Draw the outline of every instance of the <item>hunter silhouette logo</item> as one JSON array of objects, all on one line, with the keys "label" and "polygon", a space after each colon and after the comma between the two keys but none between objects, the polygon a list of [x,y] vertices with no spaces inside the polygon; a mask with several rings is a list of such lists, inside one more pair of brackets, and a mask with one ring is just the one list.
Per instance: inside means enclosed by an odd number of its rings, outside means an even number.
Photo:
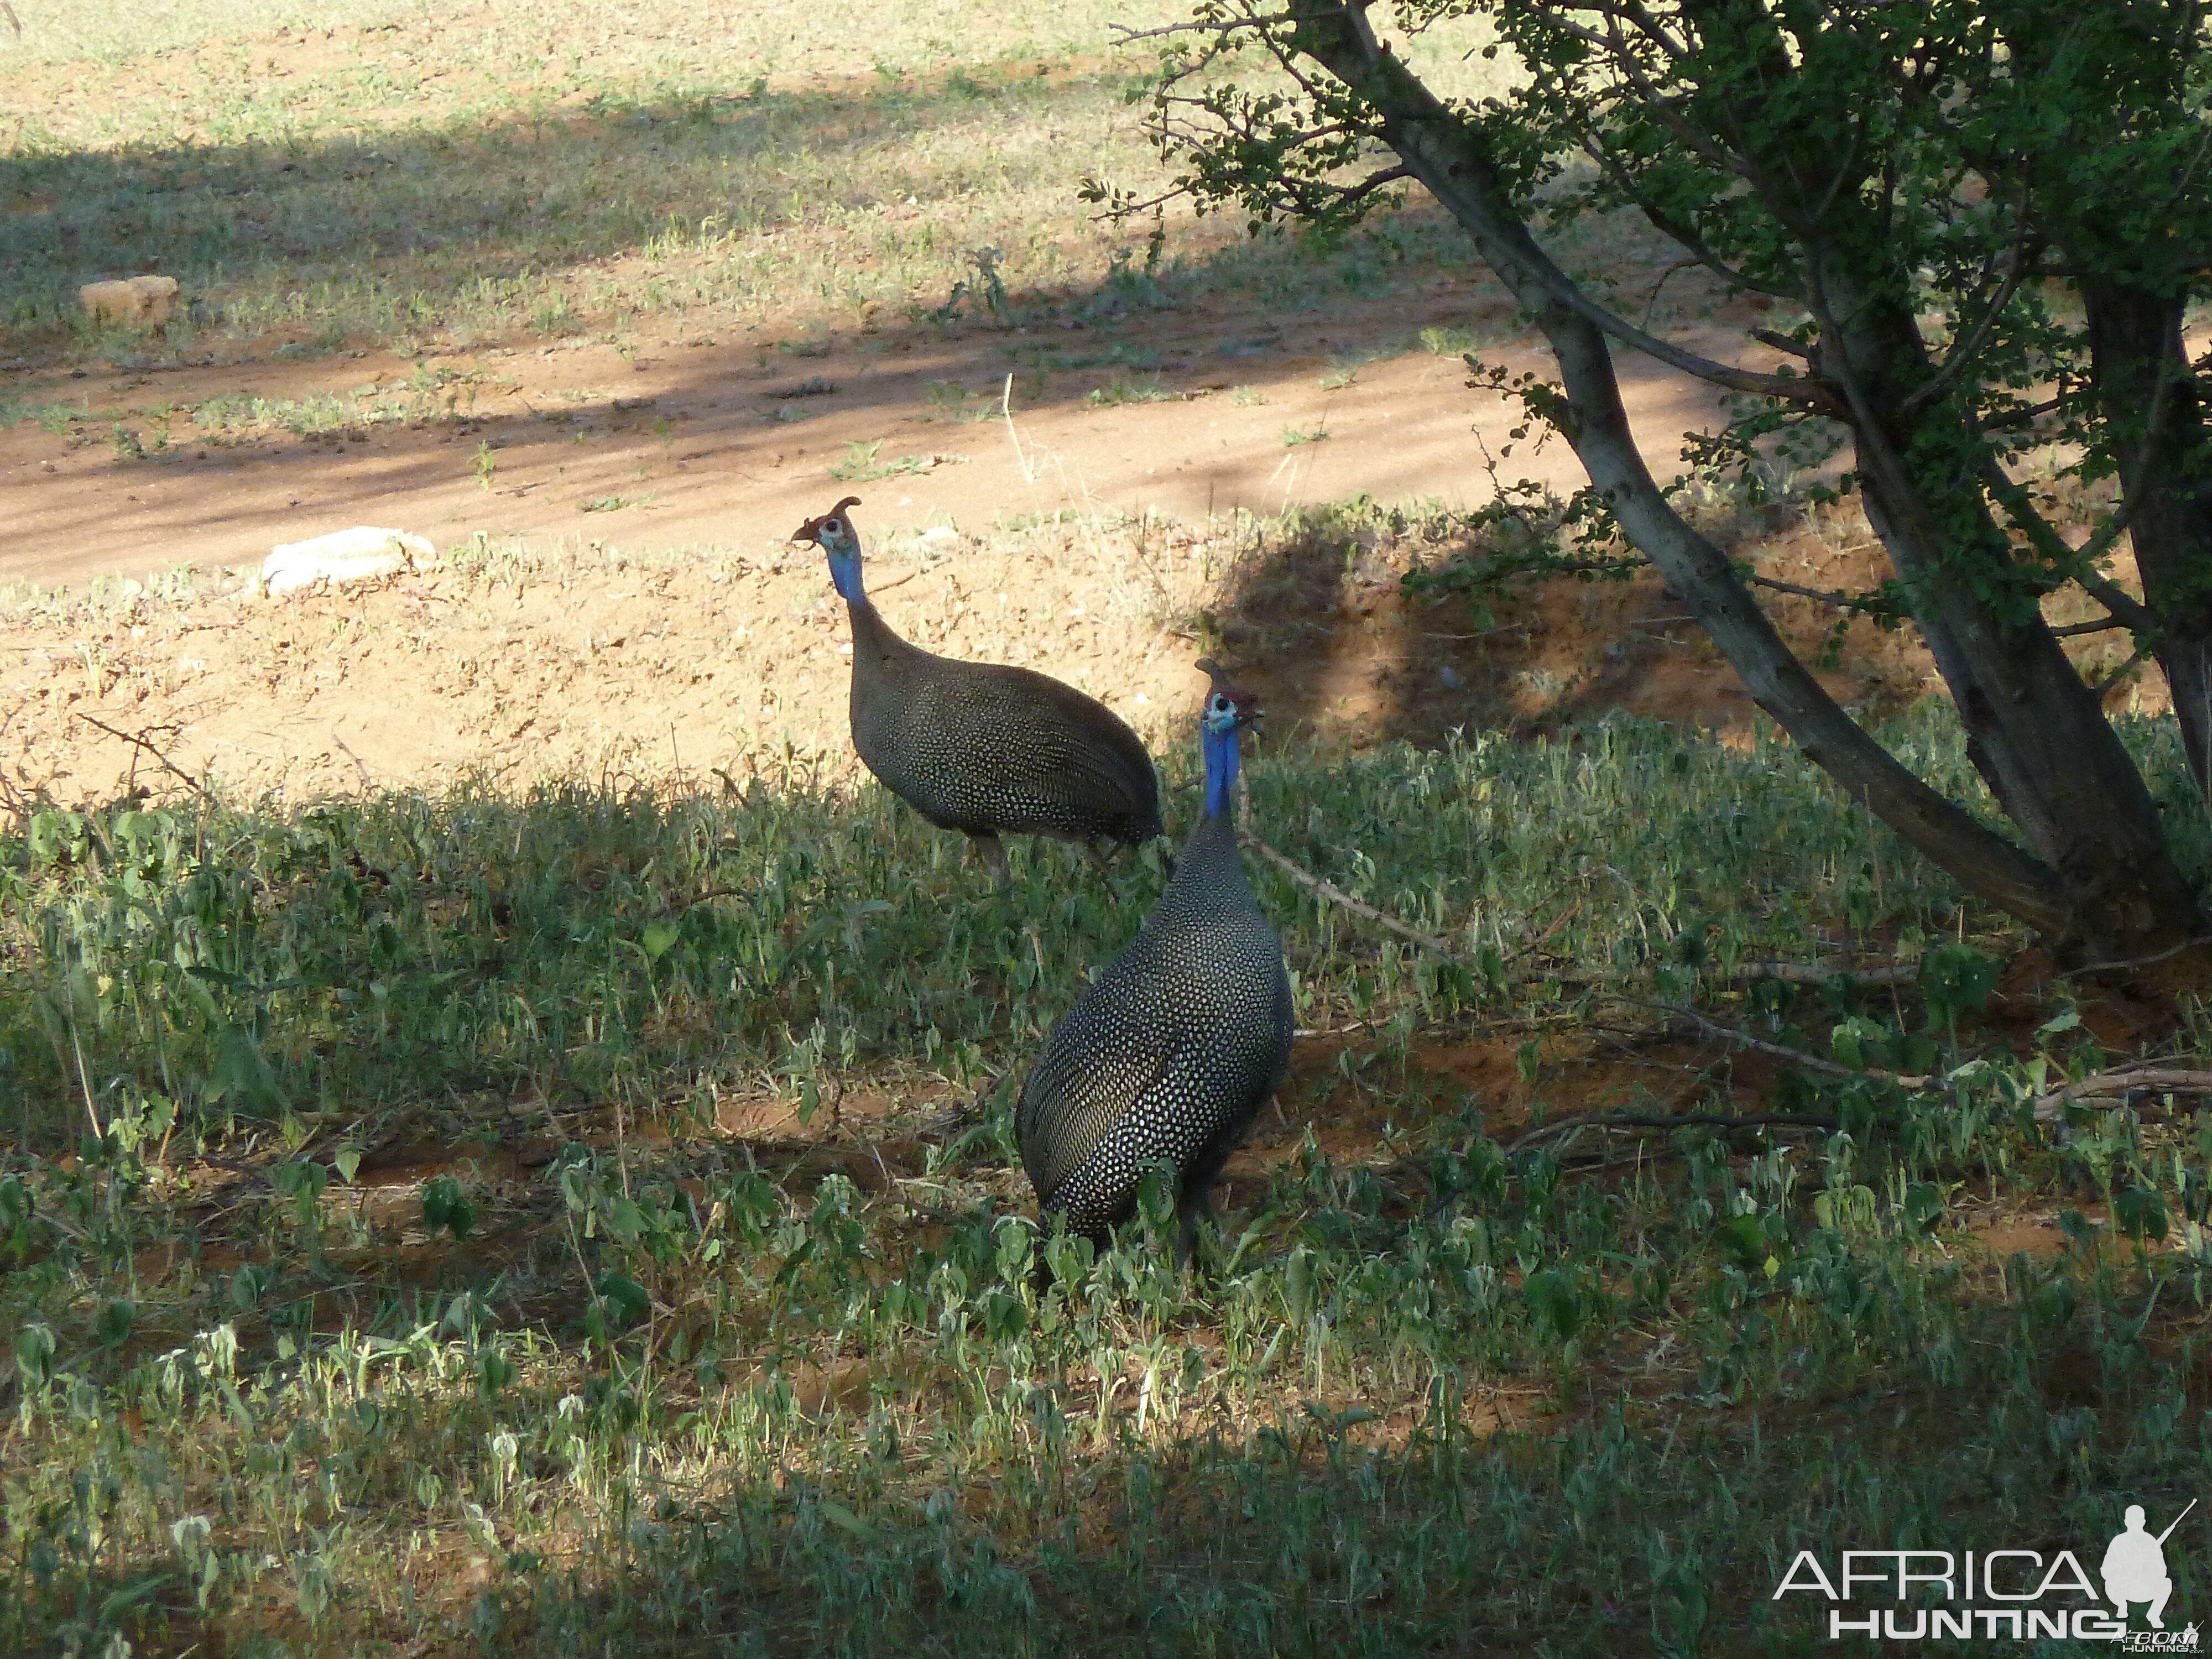
[{"label": "hunter silhouette logo", "polygon": [[2146,1511],[2142,1505],[2130,1505],[2124,1514],[2125,1529],[2111,1540],[2102,1563],[2101,1576],[2106,1594],[2123,1620],[2128,1619],[2130,1602],[2148,1602],[2148,1621],[2153,1629],[2163,1629],[2163,1613],[2173,1587],[2166,1566],[2162,1546],[2197,1503],[2193,1498],[2174,1522],[2154,1538],[2146,1531]]},{"label": "hunter silhouette logo", "polygon": [[[1826,1562],[1812,1550],[1799,1551],[1772,1594],[1773,1601],[1805,1594],[1826,1601],[1829,1641],[1862,1636],[1875,1641],[1908,1642],[1949,1639],[2102,1641],[2126,1652],[2193,1654],[2201,1651],[2198,1626],[2170,1631],[2163,1620],[2175,1589],[2164,1547],[2198,1503],[2193,1498],[2160,1533],[2150,1533],[2143,1505],[2126,1506],[2122,1530],[2112,1537],[2099,1564],[2101,1595],[2083,1559],[2073,1552],[2005,1547],[1957,1553],[1935,1549],[1850,1550]],[[2130,1629],[2130,1609],[2142,1607],[2148,1628]]]}]

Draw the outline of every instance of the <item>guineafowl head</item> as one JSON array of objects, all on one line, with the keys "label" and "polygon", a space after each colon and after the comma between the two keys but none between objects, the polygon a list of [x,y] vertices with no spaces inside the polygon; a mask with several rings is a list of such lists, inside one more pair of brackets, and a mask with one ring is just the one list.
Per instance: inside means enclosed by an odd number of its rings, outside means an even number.
[{"label": "guineafowl head", "polygon": [[1224,671],[1211,659],[1201,659],[1196,665],[1209,677],[1210,688],[1200,714],[1201,745],[1206,772],[1206,813],[1211,817],[1225,811],[1239,769],[1238,733],[1263,716],[1256,696],[1231,686]]},{"label": "guineafowl head", "polygon": [[792,542],[813,541],[827,556],[834,586],[840,596],[854,605],[864,602],[860,549],[857,533],[848,514],[848,508],[860,504],[860,497],[844,497],[827,514],[806,520],[789,538]]}]

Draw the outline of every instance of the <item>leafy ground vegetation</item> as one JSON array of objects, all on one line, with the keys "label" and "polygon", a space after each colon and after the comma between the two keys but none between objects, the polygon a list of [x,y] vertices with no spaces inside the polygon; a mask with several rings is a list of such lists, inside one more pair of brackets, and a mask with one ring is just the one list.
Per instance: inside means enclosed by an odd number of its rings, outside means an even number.
[{"label": "leafy ground vegetation", "polygon": [[[2209,1120],[2157,1080],[2203,1063],[2205,987],[2174,962],[2075,978],[1955,890],[1740,709],[1724,743],[1697,734],[1717,664],[1656,578],[1563,585],[1564,605],[1504,598],[1527,549],[1413,571],[1378,541],[1374,507],[1245,524],[1256,555],[1184,586],[1201,533],[1125,536],[1028,589],[1000,484],[953,556],[899,543],[902,617],[934,645],[1067,666],[1076,604],[1127,629],[1084,636],[1120,697],[1146,650],[1249,661],[1283,718],[1250,775],[1257,833],[1413,941],[1252,855],[1297,982],[1301,1031],[1291,1081],[1231,1168],[1202,1273],[1172,1268],[1152,1212],[1103,1258],[1038,1233],[1011,1139],[1011,1099],[1043,1032],[1160,890],[1157,854],[1100,874],[1059,848],[1018,848],[1004,889],[848,770],[835,732],[837,623],[816,579],[760,556],[781,507],[712,555],[470,549],[380,595],[188,611],[185,590],[26,600],[5,617],[56,765],[84,754],[87,710],[166,788],[160,754],[242,782],[58,801],[10,763],[0,865],[0,1652],[125,1654],[1808,1652],[1830,1647],[1818,1611],[1771,1594],[1799,1548],[2097,1549],[2133,1500],[2163,1521],[2204,1491]],[[1270,324],[1220,315],[1164,356],[1131,320],[1174,305],[1300,315],[1299,349],[1352,298],[1401,302],[1467,264],[1435,212],[1392,210],[1332,252],[1208,222],[1100,228],[1069,188],[1087,170],[1139,192],[1166,179],[1128,112],[1146,64],[1100,38],[1180,6],[479,6],[40,8],[20,1],[0,209],[0,317],[31,370],[0,404],[20,440],[99,450],[137,475],[276,435],[377,444],[425,425],[470,438],[446,462],[471,500],[521,487],[518,452],[476,442],[490,371],[422,360],[483,342],[588,344],[630,388],[640,349],[742,341],[783,430],[877,353],[973,331],[1005,350],[915,374],[930,434],[835,426],[830,464],[889,482],[1047,389],[1161,421],[1208,386],[1263,418],[1268,468],[1358,453],[1350,421],[1292,404]],[[517,738],[540,708],[677,745],[641,683],[735,667],[680,711],[694,766],[738,714],[753,762],[682,785],[576,762],[431,788],[331,725],[328,770],[250,774],[240,744],[347,674],[451,729]],[[1840,690],[1917,773],[1995,823],[1949,717],[1910,702],[1925,674],[1856,624],[1832,636]],[[1613,216],[1556,245],[1655,328],[1695,323],[1717,298]],[[191,310],[157,336],[92,330],[69,305],[76,283],[157,264],[185,278]],[[1844,512],[1784,523],[1800,629],[1818,644],[1864,527]],[[2190,881],[2212,875],[2205,812],[2165,717],[2125,722]],[[1461,302],[1389,324],[1441,358],[1511,337],[1504,312]],[[1420,34],[1397,45],[1434,86],[1480,91],[1496,67]],[[1393,368],[1360,347],[1297,373],[1346,405]],[[186,752],[175,734],[251,679],[251,728]],[[2205,1613],[2204,1552],[2179,1534],[2172,1623]],[[568,492],[603,513],[672,483],[628,467]],[[564,369],[546,419],[636,412]],[[1183,732],[1156,726],[1179,828],[1196,794]],[[1496,710],[1450,733],[1440,692],[1474,685]],[[1074,323],[1115,337],[1050,349],[1018,331]],[[724,587],[782,620],[752,647]],[[100,363],[176,385],[76,387]],[[1142,568],[1158,599],[1093,590]]]},{"label": "leafy ground vegetation", "polygon": [[[1154,854],[1099,876],[1059,848],[1024,848],[1000,890],[877,790],[829,791],[805,769],[712,795],[565,787],[329,800],[304,811],[208,799],[25,813],[5,840],[0,1055],[17,1121],[4,1178],[6,1644],[25,1652],[1026,1652],[1812,1651],[1826,1632],[1770,1594],[1795,1551],[1887,1544],[2077,1548],[2111,1532],[2116,1493],[2169,1513],[2202,1486],[2208,1121],[2154,1091],[2059,1090],[2149,1042],[2203,1047],[2204,1004],[2161,1029],[2141,1003],[2053,978],[1782,746],[1730,749],[1619,718],[1556,740],[1266,759],[1252,771],[1252,822],[1305,866],[1451,948],[1418,953],[1255,862],[1261,899],[1281,922],[1304,1030],[1293,1081],[1235,1166],[1207,1273],[1176,1272],[1152,1216],[1100,1260],[1033,1228],[1009,1121],[1018,1072],[1079,980],[1130,933],[1163,879]],[[1923,714],[1887,736],[1966,790],[1956,732]],[[2130,741],[2187,801],[2171,724],[2140,722]],[[1693,1115],[1655,1132],[1589,1114]],[[2182,1604],[2203,1594],[2193,1561],[2174,1553]]]}]

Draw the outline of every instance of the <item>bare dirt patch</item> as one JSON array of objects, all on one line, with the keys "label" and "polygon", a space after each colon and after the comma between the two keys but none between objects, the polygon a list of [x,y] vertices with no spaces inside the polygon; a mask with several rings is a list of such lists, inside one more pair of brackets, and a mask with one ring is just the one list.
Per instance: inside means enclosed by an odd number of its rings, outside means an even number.
[{"label": "bare dirt patch", "polygon": [[[1501,448],[1516,411],[1468,388],[1464,362],[1408,344],[1423,327],[1507,328],[1510,312],[1493,287],[1441,277],[1420,301],[1359,301],[1280,319],[1212,301],[1135,314],[1109,327],[813,336],[792,350],[644,340],[213,365],[105,374],[58,371],[20,376],[10,393],[21,404],[70,413],[76,424],[58,433],[27,421],[0,434],[0,508],[15,531],[0,560],[0,580],[56,583],[258,562],[270,546],[363,522],[389,523],[449,546],[477,538],[598,540],[636,554],[775,539],[847,484],[869,501],[864,524],[877,537],[933,522],[972,529],[1038,514],[1154,510],[1188,520],[1239,509],[1264,514],[1358,495],[1471,507],[1490,495],[1470,426]],[[1704,389],[1645,363],[1624,362],[1640,434],[1660,465],[1717,407]],[[1508,472],[1566,489],[1580,481],[1571,453],[1556,441],[1513,460]],[[210,441],[185,411],[220,400],[265,413],[249,430]],[[1543,366],[1531,346],[1513,343],[1488,354],[1520,369]],[[1012,428],[999,416],[1012,375]]]}]

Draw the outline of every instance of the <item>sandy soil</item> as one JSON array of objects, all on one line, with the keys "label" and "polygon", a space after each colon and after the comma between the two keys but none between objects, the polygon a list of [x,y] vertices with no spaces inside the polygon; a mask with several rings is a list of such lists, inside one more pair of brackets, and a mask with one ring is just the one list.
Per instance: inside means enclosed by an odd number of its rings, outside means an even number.
[{"label": "sandy soil", "polygon": [[[635,553],[720,544],[757,551],[845,490],[829,471],[879,441],[877,464],[939,456],[927,471],[855,483],[877,535],[933,521],[972,530],[1026,515],[1111,507],[1194,520],[1240,507],[1265,513],[1357,495],[1475,505],[1491,494],[1472,427],[1498,453],[1516,411],[1468,387],[1464,363],[1419,349],[1360,366],[1350,386],[1324,390],[1328,371],[1431,325],[1500,331],[1512,314],[1495,287],[1441,278],[1422,300],[1346,301],[1332,311],[1274,320],[1213,304],[1134,314],[1111,328],[835,336],[792,342],[805,352],[647,341],[629,355],[592,341],[476,349],[418,360],[374,356],[197,366],[129,374],[19,374],[9,389],[18,402],[111,412],[151,450],[163,423],[142,411],[229,396],[297,400],[401,387],[426,373],[449,379],[453,416],[310,440],[276,435],[210,444],[181,416],[171,423],[172,459],[125,459],[105,427],[64,436],[26,421],[0,434],[0,513],[14,530],[0,556],[0,579],[52,584],[258,561],[272,545],[364,522],[408,529],[447,546],[476,537],[599,539]],[[1633,357],[1621,365],[1639,435],[1660,467],[1718,407],[1704,388]],[[1121,357],[1157,358],[1166,400],[1090,404],[1092,392],[1156,377],[1100,362],[1051,374],[1042,402],[1028,392],[1037,352],[1075,365],[1119,349]],[[1504,472],[1571,488],[1581,477],[1571,453],[1557,441],[1513,455]],[[1485,351],[1516,371],[1547,362],[1525,342]],[[950,382],[971,393],[960,419],[930,393]],[[1702,348],[1736,356],[1742,336],[1716,329]],[[1014,374],[1012,431],[997,415],[1009,372]],[[1288,430],[1327,431],[1326,439],[1286,447]]]},{"label": "sandy soil", "polygon": [[[581,548],[495,550],[380,582],[272,598],[235,574],[182,595],[116,585],[15,610],[0,629],[0,782],[16,793],[73,800],[216,782],[300,798],[374,787],[435,787],[466,774],[514,789],[543,777],[612,776],[733,786],[752,773],[849,775],[848,625],[816,552],[766,534],[733,550],[651,556]],[[1191,665],[1203,651],[1222,654],[1267,697],[1274,739],[1359,745],[1394,737],[1434,743],[1453,726],[1552,729],[1614,707],[1747,736],[1752,707],[1729,670],[1656,579],[1527,588],[1481,627],[1457,605],[1427,609],[1406,600],[1398,580],[1413,563],[1447,556],[1451,544],[1364,533],[1351,553],[1329,538],[1271,538],[1218,519],[1194,525],[1085,517],[970,539],[946,531],[872,536],[870,587],[893,626],[928,649],[1042,667],[1098,695],[1158,742],[1175,742],[1204,682]],[[1926,660],[1902,637],[1858,627],[1829,683],[1852,701],[1911,695],[1927,681]],[[1761,545],[1759,562],[1808,584],[1858,579],[1865,550],[1832,554],[1808,531]],[[1828,619],[1815,605],[1792,600],[1802,647],[1817,647]]]}]

